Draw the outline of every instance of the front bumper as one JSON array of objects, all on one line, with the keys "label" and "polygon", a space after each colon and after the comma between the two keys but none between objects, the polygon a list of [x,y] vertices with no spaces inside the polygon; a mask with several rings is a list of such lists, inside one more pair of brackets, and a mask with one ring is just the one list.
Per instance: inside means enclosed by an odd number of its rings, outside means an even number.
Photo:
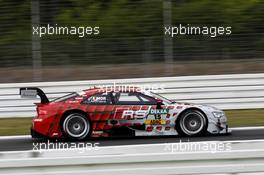
[{"label": "front bumper", "polygon": [[229,128],[227,123],[227,119],[224,115],[224,117],[217,119],[213,117],[209,118],[208,128],[207,131],[212,134],[230,134],[232,132]]},{"label": "front bumper", "polygon": [[232,132],[232,131],[228,126],[227,124],[226,127],[219,131],[221,132],[218,133],[223,134],[231,134]]}]

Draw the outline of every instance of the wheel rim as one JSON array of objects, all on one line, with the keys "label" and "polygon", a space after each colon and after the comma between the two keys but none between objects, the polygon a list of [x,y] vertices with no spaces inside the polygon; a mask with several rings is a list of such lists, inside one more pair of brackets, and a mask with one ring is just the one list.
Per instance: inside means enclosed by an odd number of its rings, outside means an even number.
[{"label": "wheel rim", "polygon": [[180,123],[181,128],[184,133],[188,135],[194,135],[199,133],[203,130],[205,123],[205,119],[203,115],[196,112],[190,112],[183,116],[183,117]]},{"label": "wheel rim", "polygon": [[63,126],[64,131],[70,136],[74,138],[78,138],[81,139],[86,137],[89,132],[90,128],[90,126],[88,122],[82,115],[78,114],[70,114],[65,120]]}]

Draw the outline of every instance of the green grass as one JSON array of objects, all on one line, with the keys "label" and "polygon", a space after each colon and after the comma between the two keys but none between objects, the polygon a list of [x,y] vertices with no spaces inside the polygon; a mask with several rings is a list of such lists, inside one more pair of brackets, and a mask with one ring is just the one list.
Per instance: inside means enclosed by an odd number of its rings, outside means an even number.
[{"label": "green grass", "polygon": [[[254,109],[250,110],[229,110],[225,111],[228,118],[228,123],[230,127],[234,127],[253,126],[264,126],[264,109]],[[0,136],[15,135],[26,135],[30,134],[31,120],[33,119],[29,118],[3,118],[5,119],[0,119]]]},{"label": "green grass", "polygon": [[251,126],[264,126],[264,109],[251,109],[249,110],[229,110],[225,111],[226,114],[228,119],[228,123],[230,127],[234,127]]},{"label": "green grass", "polygon": [[14,135],[26,135],[30,134],[30,132],[31,122],[32,118],[3,118],[5,119],[0,119],[0,134],[1,136]]}]

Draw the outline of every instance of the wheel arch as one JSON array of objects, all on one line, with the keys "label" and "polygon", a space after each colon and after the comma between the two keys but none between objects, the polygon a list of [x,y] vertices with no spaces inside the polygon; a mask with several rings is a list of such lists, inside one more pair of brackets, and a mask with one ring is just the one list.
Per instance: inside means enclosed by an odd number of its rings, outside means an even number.
[{"label": "wheel arch", "polygon": [[190,107],[188,108],[187,108],[180,112],[175,122],[175,128],[178,133],[181,133],[182,132],[179,125],[180,118],[182,117],[184,113],[190,110],[196,110],[200,112],[205,116],[206,121],[206,125],[205,129],[206,128],[205,130],[207,130],[208,126],[208,117],[205,113],[204,111],[197,107]]},{"label": "wheel arch", "polygon": [[71,109],[69,110],[68,110],[63,113],[61,119],[60,117],[60,122],[59,123],[61,132],[63,132],[63,122],[68,115],[74,113],[78,113],[82,114],[87,117],[87,120],[88,118],[89,122],[91,122],[91,120],[88,114],[85,112],[79,109]]}]

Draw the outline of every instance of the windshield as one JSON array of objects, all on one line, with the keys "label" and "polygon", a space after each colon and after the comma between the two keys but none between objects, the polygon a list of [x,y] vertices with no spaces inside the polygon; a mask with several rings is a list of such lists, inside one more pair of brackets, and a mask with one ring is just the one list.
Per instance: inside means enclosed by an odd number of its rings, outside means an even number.
[{"label": "windshield", "polygon": [[53,100],[51,101],[53,102],[61,102],[66,100],[77,96],[78,95],[75,91],[74,93],[71,93],[61,97],[57,98]]},{"label": "windshield", "polygon": [[152,92],[150,92],[153,97],[156,98],[160,99],[161,100],[166,103],[170,104],[174,102],[156,93]]}]

